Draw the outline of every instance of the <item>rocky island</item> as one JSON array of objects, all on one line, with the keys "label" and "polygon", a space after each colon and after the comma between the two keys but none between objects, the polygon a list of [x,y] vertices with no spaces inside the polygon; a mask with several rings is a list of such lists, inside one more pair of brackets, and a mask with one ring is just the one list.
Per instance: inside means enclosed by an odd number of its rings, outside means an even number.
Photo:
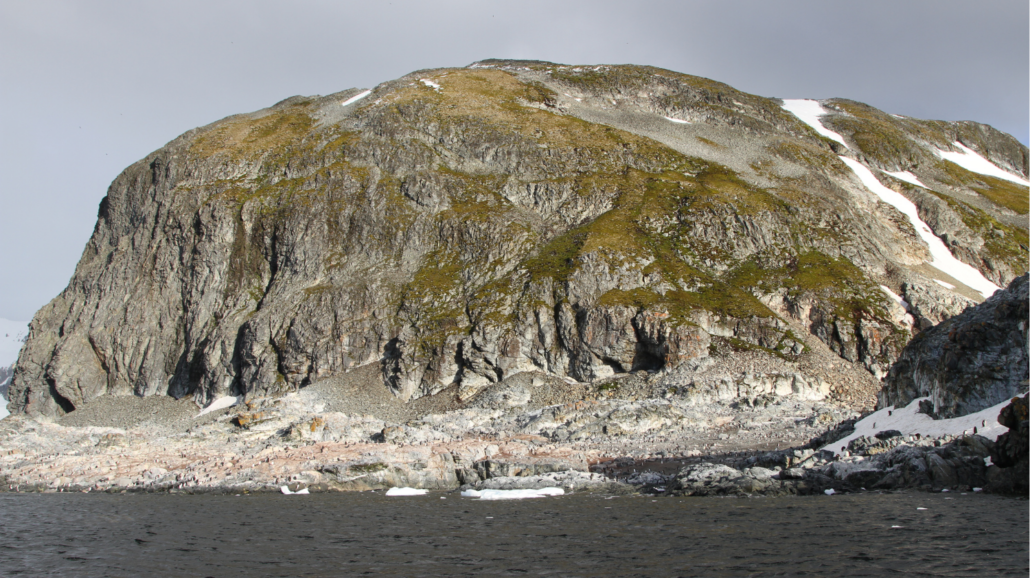
[{"label": "rocky island", "polygon": [[68,288],[35,315],[8,388],[10,417],[0,421],[0,480],[7,491],[262,491],[564,487],[569,490],[710,495],[794,494],[905,488],[975,488],[1026,494],[1027,286],[1028,151],[1017,140],[984,124],[902,118],[850,100],[788,101],[751,95],[710,80],[645,66],[568,66],[542,62],[487,60],[462,68],[419,71],[370,89],[291,99],[188,132],[118,175],[101,204],[97,224]]}]

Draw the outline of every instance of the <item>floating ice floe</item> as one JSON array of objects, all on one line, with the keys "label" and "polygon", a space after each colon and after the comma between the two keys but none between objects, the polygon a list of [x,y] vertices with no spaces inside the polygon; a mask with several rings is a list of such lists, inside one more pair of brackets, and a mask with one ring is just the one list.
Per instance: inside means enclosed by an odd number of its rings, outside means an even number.
[{"label": "floating ice floe", "polygon": [[428,79],[420,79],[421,83],[438,91],[442,89],[441,85]]},{"label": "floating ice floe", "polygon": [[818,119],[827,112],[818,101],[803,99],[792,99],[790,100],[783,100],[782,108],[793,114],[814,129],[818,133],[828,138],[830,138],[844,145],[845,147],[850,148],[841,135],[824,127]]},{"label": "floating ice floe", "polygon": [[690,121],[664,116],[665,119],[674,123],[683,124],[690,124]]},{"label": "floating ice floe", "polygon": [[347,106],[362,99],[371,94],[372,90],[366,90],[352,97],[341,103],[341,106]]},{"label": "floating ice floe", "polygon": [[408,487],[393,487],[388,489],[385,495],[388,496],[419,496],[427,494],[429,490],[423,489],[419,489]]},{"label": "floating ice floe", "polygon": [[307,487],[294,492],[289,489],[288,486],[281,486],[280,488],[281,492],[285,495],[307,495],[310,493]]},{"label": "floating ice floe", "polygon": [[234,406],[242,399],[242,397],[228,396],[224,396],[215,400],[200,411],[196,417],[199,417],[208,413]]},{"label": "floating ice floe", "polygon": [[889,171],[882,171],[886,174],[898,179],[920,187],[929,189],[915,175],[908,171],[897,171],[893,172]]},{"label": "floating ice floe", "polygon": [[997,418],[1002,408],[1009,404],[1008,400],[991,407],[969,415],[948,419],[935,420],[929,416],[918,411],[920,402],[930,398],[925,397],[915,399],[907,406],[897,409],[893,406],[874,412],[856,423],[854,433],[842,439],[831,443],[820,449],[838,454],[853,440],[863,436],[873,437],[878,432],[889,430],[897,430],[903,435],[919,435],[934,437],[953,435],[972,434],[975,427],[978,435],[994,440],[1009,429],[998,423]]},{"label": "floating ice floe", "polygon": [[969,171],[1006,180],[1017,184],[1030,187],[1030,181],[1002,169],[969,148],[956,141],[954,145],[962,152],[945,151],[937,148],[936,153],[943,159],[950,161]]},{"label": "floating ice floe", "polygon": [[927,224],[920,219],[916,205],[904,196],[882,185],[869,168],[857,161],[847,157],[838,157],[857,175],[865,187],[886,203],[890,204],[906,215],[920,237],[928,245],[932,259],[929,264],[956,279],[971,288],[981,293],[984,297],[988,297],[998,290],[998,286],[988,280],[976,269],[956,259],[941,239],[934,234]]},{"label": "floating ice floe", "polygon": [[477,498],[480,500],[509,500],[539,498],[551,496],[559,496],[564,495],[564,489],[555,487],[546,487],[548,488],[534,489],[500,490],[496,489],[478,490],[466,490],[461,492],[461,497]]}]

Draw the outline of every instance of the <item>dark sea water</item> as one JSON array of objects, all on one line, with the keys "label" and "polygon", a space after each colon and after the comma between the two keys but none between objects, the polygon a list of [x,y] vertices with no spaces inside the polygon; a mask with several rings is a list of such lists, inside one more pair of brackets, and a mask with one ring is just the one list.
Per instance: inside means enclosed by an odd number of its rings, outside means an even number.
[{"label": "dark sea water", "polygon": [[908,493],[748,499],[570,496],[522,501],[484,502],[441,493],[420,497],[384,497],[381,492],[298,496],[29,494],[0,494],[0,576],[485,576],[996,576],[1028,576],[1028,501],[984,495]]}]

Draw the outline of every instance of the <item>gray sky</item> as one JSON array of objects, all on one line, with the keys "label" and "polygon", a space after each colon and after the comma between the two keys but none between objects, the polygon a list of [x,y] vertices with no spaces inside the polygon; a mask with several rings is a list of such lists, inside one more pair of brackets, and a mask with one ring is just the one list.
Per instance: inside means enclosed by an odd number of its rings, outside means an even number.
[{"label": "gray sky", "polygon": [[486,58],[527,58],[574,64],[647,64],[719,80],[749,93],[786,98],[851,98],[890,112],[922,118],[986,122],[1028,143],[1030,15],[1027,1],[865,0],[858,2],[797,1],[523,1],[357,2],[305,0],[192,1],[160,2],[134,1],[0,0],[0,244],[0,317],[25,321],[66,286],[94,225],[99,202],[117,173],[183,132],[231,114],[260,109],[292,95],[326,94],[353,87],[369,87],[421,68],[461,66]]}]

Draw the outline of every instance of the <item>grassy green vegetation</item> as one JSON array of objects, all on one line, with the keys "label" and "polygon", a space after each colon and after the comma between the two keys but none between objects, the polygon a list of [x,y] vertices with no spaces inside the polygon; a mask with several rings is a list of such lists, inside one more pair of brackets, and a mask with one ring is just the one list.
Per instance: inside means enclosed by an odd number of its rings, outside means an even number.
[{"label": "grassy green vegetation", "polygon": [[808,251],[787,260],[785,264],[777,266],[762,262],[757,258],[741,263],[724,278],[731,285],[743,288],[754,288],[764,292],[771,292],[780,287],[786,287],[792,297],[814,296],[834,305],[837,316],[852,321],[864,317],[886,321],[890,320],[887,305],[887,299],[876,284],[869,280],[853,263],[842,257],[836,259],[817,251]]},{"label": "grassy green vegetation", "polygon": [[[925,156],[925,152],[912,139],[905,131],[911,132],[915,127],[904,126],[898,119],[866,105],[852,101],[838,99],[830,101],[829,105],[844,113],[839,115],[828,115],[821,120],[829,128],[844,135],[850,135],[851,142],[857,146],[867,156],[881,162],[888,163],[895,162],[899,159],[917,159]],[[905,130],[900,130],[903,125]]]},{"label": "grassy green vegetation", "polygon": [[993,177],[971,172],[950,161],[941,160],[940,164],[952,183],[970,188],[997,205],[1007,208],[1021,214],[1026,215],[1030,206],[1030,188],[1004,180]]},{"label": "grassy green vegetation", "polygon": [[768,151],[773,155],[806,167],[817,167],[830,174],[840,176],[849,175],[850,171],[844,163],[829,149],[816,146],[800,140],[781,140],[767,147]]},{"label": "grassy green vegetation", "polygon": [[715,148],[723,149],[727,148],[727,147],[709,139],[699,136],[694,137],[702,143]]},{"label": "grassy green vegetation", "polygon": [[308,113],[309,106],[305,103],[299,103],[282,110],[278,110],[256,119],[241,117],[230,119],[220,123],[195,139],[190,149],[190,154],[198,157],[205,158],[218,154],[226,154],[234,159],[254,157],[268,151],[280,151],[298,143],[309,135],[314,124],[314,120]]}]

